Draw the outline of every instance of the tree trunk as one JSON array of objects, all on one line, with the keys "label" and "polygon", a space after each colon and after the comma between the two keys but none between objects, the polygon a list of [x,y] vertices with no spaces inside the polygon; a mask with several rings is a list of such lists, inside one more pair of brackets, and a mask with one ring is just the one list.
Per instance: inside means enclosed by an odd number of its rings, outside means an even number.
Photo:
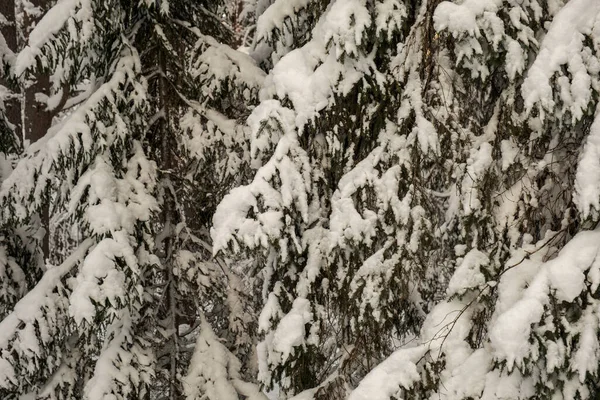
[{"label": "tree trunk", "polygon": [[[9,49],[15,53],[18,49],[18,42],[17,27],[15,15],[15,3],[11,0],[2,0],[0,3],[0,14],[2,14],[9,23],[6,25],[0,25],[0,31],[4,38]],[[15,134],[21,137],[21,104],[19,96],[16,97],[5,103],[6,111],[6,116],[9,122],[13,125]],[[15,94],[19,94],[19,88],[12,85],[4,74],[0,73],[0,85],[4,86],[12,90]]]},{"label": "tree trunk", "polygon": [[[21,89],[24,95],[22,109],[22,133],[24,142],[32,144],[43,138],[52,125],[53,118],[60,110],[61,106],[54,110],[48,110],[47,105],[37,100],[36,94],[51,95],[51,85],[48,73],[38,72],[34,76],[28,77],[29,84]],[[30,13],[31,7],[21,10],[23,14],[22,23],[20,30],[22,40],[21,47],[25,46],[30,33],[41,18],[50,6],[50,0],[31,0],[31,3],[38,12]],[[44,261],[50,256],[50,215],[49,198],[40,212],[40,227],[45,230],[45,234],[41,244]],[[63,101],[60,102],[64,104],[68,91],[64,91]]]}]

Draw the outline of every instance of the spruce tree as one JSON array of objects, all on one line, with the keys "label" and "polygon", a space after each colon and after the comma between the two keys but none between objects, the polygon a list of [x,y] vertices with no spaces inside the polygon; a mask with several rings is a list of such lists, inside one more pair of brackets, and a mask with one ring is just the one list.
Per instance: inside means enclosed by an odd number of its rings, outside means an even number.
[{"label": "spruce tree", "polygon": [[[465,2],[458,4],[443,1],[432,11],[440,68],[453,82],[444,92],[446,113],[440,112],[445,129],[455,137],[451,147],[454,170],[440,234],[452,239],[456,255],[444,299],[428,314],[417,339],[398,350],[366,376],[349,398],[354,400],[399,398],[494,399],[585,399],[597,397],[598,324],[595,315],[596,268],[595,167],[594,143],[596,112],[598,30],[594,24],[599,12],[596,2]],[[381,387],[373,397],[374,387]]]},{"label": "spruce tree", "polygon": [[[13,400],[26,395],[41,399],[98,399],[223,398],[222,391],[258,399],[263,396],[242,371],[242,362],[251,363],[251,340],[239,324],[247,322],[243,281],[227,265],[211,259],[206,225],[222,191],[236,181],[232,168],[248,166],[244,129],[236,122],[256,97],[263,75],[248,57],[227,47],[232,34],[218,17],[222,4],[211,2],[169,1],[61,1],[50,8],[28,34],[27,44],[3,71],[3,78],[36,85],[41,76],[49,82],[34,97],[50,105],[59,100],[59,111],[44,138],[27,147],[2,182],[0,223],[4,250],[2,254],[3,297],[10,296],[2,310],[0,346],[0,397]],[[57,265],[44,265],[42,260],[32,261],[18,234],[29,240],[41,239],[27,228],[45,207],[71,237],[53,247]],[[203,168],[217,172],[204,181],[196,180]],[[214,369],[212,363],[222,363],[223,369]],[[10,129],[3,129],[2,135],[12,135]],[[203,354],[211,354],[215,359],[208,361]],[[193,206],[200,198],[203,208]],[[38,272],[29,278],[27,270]]]},{"label": "spruce tree", "polygon": [[263,338],[259,346],[260,378],[266,386],[280,389],[279,399],[303,391],[301,398],[387,399],[392,398],[593,398],[597,395],[598,325],[596,314],[595,230],[598,205],[596,134],[598,5],[592,0],[554,1],[336,1],[324,2],[272,2],[258,15],[254,53],[270,71],[263,90],[263,100],[249,119],[258,170],[252,184],[232,190],[215,213],[213,236],[217,251],[253,258],[263,267],[256,272],[263,280],[263,309],[259,323]]},{"label": "spruce tree", "polygon": [[[409,154],[425,165],[435,164],[430,157],[439,153],[439,142],[418,88],[418,65],[414,62],[401,78],[411,90],[403,95],[396,74],[398,60],[393,57],[398,39],[407,40],[414,8],[398,2],[372,2],[348,1],[284,3],[276,1],[258,17],[255,51],[268,47],[271,52],[262,65],[274,64],[265,84],[262,101],[247,121],[252,132],[253,163],[259,167],[252,184],[235,189],[223,201],[215,214],[213,235],[216,251],[230,250],[258,260],[262,267],[256,271],[263,281],[263,308],[258,325],[264,337],[259,347],[260,379],[267,387],[279,389],[281,397],[308,390],[319,398],[345,398],[348,390],[393,348],[395,339],[416,333],[428,304],[420,299],[420,293],[432,293],[436,277],[421,260],[433,253],[432,217],[437,215],[414,178],[429,179],[409,164]],[[407,122],[408,127],[398,127],[398,115]],[[400,129],[407,133],[405,138],[395,137]]]},{"label": "spruce tree", "polygon": [[8,399],[266,399],[497,399],[593,399],[599,396],[600,318],[598,314],[600,186],[598,91],[600,87],[600,4],[595,0],[199,0],[37,0],[0,4],[0,397]]}]

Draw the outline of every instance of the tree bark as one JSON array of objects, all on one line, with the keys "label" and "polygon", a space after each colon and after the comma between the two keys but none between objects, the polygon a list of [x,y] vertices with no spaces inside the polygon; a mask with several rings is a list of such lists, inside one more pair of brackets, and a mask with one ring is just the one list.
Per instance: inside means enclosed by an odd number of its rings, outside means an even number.
[{"label": "tree bark", "polygon": [[[49,75],[43,72],[38,72],[26,80],[32,82],[22,88],[23,93],[22,118],[22,135],[24,141],[32,144],[43,138],[52,125],[53,118],[59,110],[47,110],[47,105],[38,101],[36,94],[42,94],[48,97],[51,93],[51,86]],[[23,13],[22,24],[20,28],[20,32],[22,40],[21,47],[25,46],[30,33],[34,28],[37,23],[49,8],[50,4],[50,0],[30,0],[31,5],[35,6],[36,12],[32,13],[25,9],[19,11]],[[44,260],[48,259],[50,255],[50,208],[47,200],[40,213],[40,226],[45,230],[45,234],[41,244]]]},{"label": "tree bark", "polygon": [[[17,52],[18,48],[18,42],[17,27],[15,15],[15,5],[14,0],[0,0],[0,14],[2,14],[8,23],[4,25],[0,24],[0,31],[5,40],[8,47],[12,52]],[[18,96],[5,103],[6,113],[7,120],[14,126],[14,131],[17,136],[21,137],[21,105],[20,96]],[[5,86],[18,95],[20,89],[10,82],[7,76],[0,72],[0,85]]]}]

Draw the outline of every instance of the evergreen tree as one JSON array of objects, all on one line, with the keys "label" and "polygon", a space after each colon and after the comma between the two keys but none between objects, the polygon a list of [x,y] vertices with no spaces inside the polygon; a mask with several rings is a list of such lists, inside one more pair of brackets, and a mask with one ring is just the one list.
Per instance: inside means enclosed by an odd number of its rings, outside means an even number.
[{"label": "evergreen tree", "polygon": [[[4,71],[3,77],[35,86],[35,97],[60,111],[44,138],[28,147],[2,183],[1,199],[2,255],[3,297],[11,297],[2,306],[0,349],[0,397],[13,400],[25,395],[41,399],[106,399],[223,398],[222,391],[258,399],[263,396],[253,384],[246,382],[238,356],[251,365],[251,340],[240,324],[247,322],[242,282],[232,270],[209,259],[206,222],[222,191],[235,182],[232,168],[248,165],[244,129],[235,122],[256,97],[263,75],[250,58],[226,46],[232,35],[219,18],[221,4],[212,2],[172,1],[57,1],[27,35],[27,44]],[[55,266],[32,261],[19,238],[36,239],[35,233],[25,229],[49,203],[54,221],[59,221],[73,237],[53,249],[57,260]],[[211,354],[224,369],[214,369],[207,359],[192,354]],[[38,276],[22,276],[18,269],[38,271]],[[208,180],[195,181],[203,167]],[[202,209],[192,205],[199,199],[203,200]],[[12,135],[10,129],[3,129],[2,135]],[[226,335],[224,345],[216,334]],[[48,85],[36,86],[43,77]],[[218,173],[209,177],[210,167]]]},{"label": "evergreen tree", "polygon": [[260,167],[252,183],[233,190],[216,210],[213,233],[216,249],[257,259],[263,267],[257,272],[263,280],[262,342],[259,347],[260,379],[269,387],[280,388],[280,399],[304,390],[301,398],[348,398],[352,399],[425,398],[593,398],[597,395],[598,325],[596,314],[595,230],[598,205],[596,127],[598,27],[598,5],[592,0],[420,2],[339,0],[328,2],[312,18],[304,18],[310,6],[321,2],[274,2],[258,16],[255,53],[267,55],[261,65],[272,66],[263,91],[263,100],[248,121]]},{"label": "evergreen tree", "polygon": [[[263,310],[258,324],[265,338],[259,346],[260,379],[268,387],[278,387],[282,396],[308,389],[320,398],[345,398],[347,389],[392,350],[396,339],[416,333],[428,305],[419,296],[435,292],[437,277],[423,261],[436,256],[431,218],[438,216],[433,204],[428,203],[423,182],[437,174],[432,156],[439,154],[439,142],[419,89],[419,67],[413,54],[401,80],[408,88],[403,92],[397,75],[398,61],[394,56],[397,40],[407,39],[416,10],[399,2],[336,1],[332,2],[275,2],[258,17],[256,48],[268,44],[273,51],[262,65],[274,64],[263,90],[264,100],[247,120],[252,132],[253,161],[259,168],[252,184],[235,189],[223,201],[215,215],[213,236],[217,250],[229,249],[259,260],[263,267],[257,272],[263,280]],[[397,117],[408,122],[399,127]],[[404,137],[396,136],[398,131],[406,132]]]},{"label": "evergreen tree", "polygon": [[[439,232],[452,238],[456,257],[452,276],[448,283],[445,297],[427,316],[417,340],[397,351],[373,370],[350,395],[350,399],[426,398],[467,399],[555,399],[595,398],[597,394],[598,327],[595,317],[595,264],[594,223],[595,185],[589,181],[598,172],[591,165],[596,114],[597,30],[592,22],[599,15],[596,2],[465,2],[460,5],[442,1],[431,15],[436,30],[440,64],[447,58],[443,74],[452,78],[452,85],[444,93],[446,114],[440,112],[445,128],[459,140],[452,142],[454,168],[444,222]],[[373,385],[382,388],[373,396]]]},{"label": "evergreen tree", "polygon": [[600,130],[600,2],[594,0],[59,0],[5,1],[0,6],[0,397],[4,399],[210,399],[214,400],[317,399],[592,399],[599,396],[600,324],[599,308]]},{"label": "evergreen tree", "polygon": [[[3,317],[9,313],[11,308],[26,291],[28,282],[23,266],[32,255],[32,247],[23,246],[18,230],[7,228],[0,233],[0,280],[1,284],[0,295],[0,313]],[[16,131],[16,127],[8,116],[14,116],[13,110],[14,102],[14,92],[9,88],[14,88],[15,82],[11,79],[7,79],[8,73],[14,61],[14,55],[3,35],[0,32],[0,67],[3,73],[0,83],[0,118],[0,183],[12,172],[12,164],[20,149],[20,141]],[[7,19],[2,28],[9,23]]]}]

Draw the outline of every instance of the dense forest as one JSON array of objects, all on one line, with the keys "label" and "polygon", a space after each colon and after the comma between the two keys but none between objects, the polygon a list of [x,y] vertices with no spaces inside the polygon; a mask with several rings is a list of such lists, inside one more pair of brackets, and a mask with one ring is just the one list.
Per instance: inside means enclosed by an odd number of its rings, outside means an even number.
[{"label": "dense forest", "polygon": [[600,0],[0,0],[0,400],[519,400],[600,400]]}]

